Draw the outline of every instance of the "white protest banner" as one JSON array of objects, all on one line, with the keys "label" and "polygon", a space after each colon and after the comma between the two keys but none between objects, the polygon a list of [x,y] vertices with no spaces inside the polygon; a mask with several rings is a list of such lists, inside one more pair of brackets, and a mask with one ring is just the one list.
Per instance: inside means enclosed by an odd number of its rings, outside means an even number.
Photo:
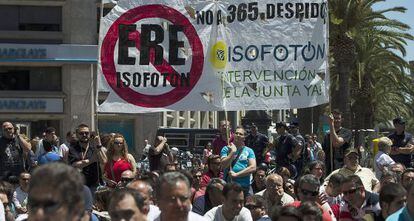
[{"label": "white protest banner", "polygon": [[108,98],[98,108],[98,112],[116,112],[129,113],[152,112],[172,110],[248,110],[301,108],[315,106],[329,101],[328,46],[327,0],[298,0],[226,1],[170,0],[134,1],[120,0],[109,14],[102,18],[99,40],[100,53],[99,60],[99,90],[109,92]]}]

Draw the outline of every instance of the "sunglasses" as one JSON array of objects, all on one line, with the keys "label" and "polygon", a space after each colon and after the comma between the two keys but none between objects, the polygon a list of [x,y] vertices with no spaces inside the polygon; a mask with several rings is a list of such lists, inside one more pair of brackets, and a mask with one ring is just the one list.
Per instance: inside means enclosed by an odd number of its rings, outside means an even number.
[{"label": "sunglasses", "polygon": [[346,195],[350,195],[355,193],[359,188],[358,187],[347,191],[343,191],[343,194]]},{"label": "sunglasses", "polygon": [[318,195],[320,193],[317,191],[312,191],[301,189],[301,193],[304,195],[309,196],[313,196],[314,197]]},{"label": "sunglasses", "polygon": [[250,210],[254,210],[255,209],[260,208],[262,207],[257,205],[251,204],[247,205],[245,205],[246,208]]},{"label": "sunglasses", "polygon": [[115,140],[114,144],[117,145],[123,145],[125,143],[123,142],[116,142]]},{"label": "sunglasses", "polygon": [[133,178],[121,178],[121,182],[123,182],[128,183],[133,181],[135,179]]}]

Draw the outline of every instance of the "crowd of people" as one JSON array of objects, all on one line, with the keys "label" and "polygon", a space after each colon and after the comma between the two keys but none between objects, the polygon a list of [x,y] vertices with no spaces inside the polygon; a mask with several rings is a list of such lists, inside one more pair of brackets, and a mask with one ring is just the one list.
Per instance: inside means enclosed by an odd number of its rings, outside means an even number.
[{"label": "crowd of people", "polygon": [[399,116],[393,120],[395,131],[387,137],[380,137],[378,144],[379,150],[375,156],[373,168],[361,167],[359,150],[351,146],[352,132],[341,125],[341,112],[335,111],[329,116],[330,131],[320,144],[316,135],[301,135],[298,120],[288,123],[280,122],[276,124],[277,137],[270,143],[267,136],[259,132],[255,124],[250,125],[249,134],[243,126],[231,130],[229,121],[221,121],[217,137],[206,145],[201,163],[190,170],[184,170],[178,165],[179,155],[169,147],[167,139],[159,135],[152,145],[148,145],[149,170],[138,168],[134,156],[128,152],[128,146],[122,134],[95,134],[85,123],[67,133],[65,142],[60,143],[54,128],[48,127],[41,139],[30,139],[19,133],[11,122],[2,123],[3,134],[0,138],[0,221],[37,220],[68,220],[72,221],[107,220],[165,221],[170,220],[252,221],[283,220],[311,221],[326,220],[414,220],[414,170],[411,166],[414,142],[411,134],[405,132],[405,120]]}]

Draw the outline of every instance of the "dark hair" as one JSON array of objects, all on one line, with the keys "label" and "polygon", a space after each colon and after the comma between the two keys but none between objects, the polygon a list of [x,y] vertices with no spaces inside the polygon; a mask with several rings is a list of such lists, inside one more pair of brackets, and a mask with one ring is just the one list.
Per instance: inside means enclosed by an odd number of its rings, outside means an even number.
[{"label": "dark hair", "polygon": [[205,199],[204,214],[209,211],[209,210],[213,208],[213,206],[210,199],[210,191],[214,189],[216,189],[216,184],[219,184],[223,186],[223,188],[226,184],[227,183],[223,180],[219,178],[212,178],[208,184],[205,191]]},{"label": "dark hair", "polygon": [[89,128],[89,126],[87,124],[83,123],[81,124],[79,124],[76,129],[76,132],[78,132],[80,128]]},{"label": "dark hair", "polygon": [[398,181],[398,176],[395,172],[388,170],[387,170],[383,172],[381,178],[380,177],[380,182],[381,182],[387,177],[392,177],[393,180],[394,178],[394,182],[397,183]]},{"label": "dark hair", "polygon": [[129,195],[130,196],[134,199],[136,205],[140,211],[143,211],[145,203],[144,204],[145,199],[144,198],[138,191],[133,189],[124,188],[122,189],[116,189],[111,195],[111,197],[109,205],[109,213],[111,216],[111,209],[115,208],[116,204],[122,200],[127,196]]},{"label": "dark hair", "polygon": [[406,169],[405,169],[401,175],[401,180],[403,178],[405,174],[412,172],[414,173],[414,168],[408,168]]},{"label": "dark hair", "polygon": [[110,199],[111,199],[112,191],[112,189],[110,188],[102,188],[104,189],[100,189],[95,192],[95,205],[99,203],[100,205],[101,203],[102,208],[99,209],[102,209],[104,211],[108,211]]},{"label": "dark hair", "polygon": [[220,155],[213,155],[215,154],[211,155],[207,158],[207,165],[210,166],[210,164],[213,160],[220,159]]},{"label": "dark hair", "polygon": [[265,171],[263,172],[267,172],[268,169],[267,165],[264,164],[263,166],[262,164],[258,166],[255,172],[255,174],[260,170]]},{"label": "dark hair", "polygon": [[50,133],[56,132],[56,129],[53,127],[47,127],[45,131],[45,133],[51,134]]},{"label": "dark hair", "polygon": [[356,185],[357,189],[359,187],[364,187],[361,179],[358,175],[352,175],[345,177],[345,179],[343,181],[343,183],[346,183],[351,182],[356,184],[357,186]]},{"label": "dark hair", "polygon": [[311,215],[316,217],[316,221],[322,221],[323,211],[318,206],[315,202],[308,201],[306,202],[301,202],[301,204],[298,208],[302,215],[302,216]]},{"label": "dark hair", "polygon": [[[272,221],[279,221],[279,219],[279,218],[283,216],[287,216],[295,218],[299,221],[302,221],[302,215],[298,208],[297,208],[293,206],[288,206],[284,207],[280,206],[275,206],[271,208],[270,216]],[[284,221],[282,220],[281,220],[280,221]]]},{"label": "dark hair", "polygon": [[256,207],[261,208],[266,208],[266,201],[264,197],[259,195],[251,195],[253,196],[248,196],[246,200],[251,199],[251,203],[252,202],[254,203]]},{"label": "dark hair", "polygon": [[407,190],[400,184],[394,183],[390,183],[388,184],[383,186],[379,194],[379,198],[381,207],[383,207],[382,203],[383,204],[385,202],[390,203],[397,198],[405,196],[407,194]]},{"label": "dark hair", "polygon": [[193,186],[194,180],[193,175],[190,171],[182,169],[183,170],[179,170],[179,172],[185,176],[186,176],[186,177],[188,180],[191,188]]},{"label": "dark hair", "polygon": [[341,115],[342,115],[342,112],[338,109],[334,109],[333,111],[332,109],[332,114]]},{"label": "dark hair", "polygon": [[339,173],[335,173],[334,175],[333,173],[329,179],[328,183],[332,184],[333,186],[337,186],[341,185],[344,181],[345,180],[345,176],[344,175]]},{"label": "dark hair", "polygon": [[[306,166],[303,172],[303,175],[310,174],[311,174],[311,172],[317,165],[321,165],[322,167],[322,168],[324,175],[326,170],[325,163],[319,160],[315,160],[310,162],[306,165]],[[323,178],[322,176],[321,180]]]},{"label": "dark hair", "polygon": [[243,189],[240,184],[236,183],[228,183],[224,186],[223,191],[223,195],[226,199],[230,191],[232,191],[238,193],[243,192]]},{"label": "dark hair", "polygon": [[46,186],[50,189],[54,189],[59,195],[62,199],[62,203],[68,206],[68,210],[71,212],[74,210],[78,210],[78,208],[84,208],[84,200],[83,187],[84,179],[78,170],[72,167],[62,163],[50,163],[36,168],[33,173],[29,185],[28,198],[30,203],[32,192],[36,187]]},{"label": "dark hair", "polygon": [[165,184],[169,185],[171,187],[175,186],[178,181],[180,181],[184,182],[187,186],[189,191],[190,191],[191,186],[189,181],[187,177],[183,173],[173,171],[175,172],[167,172],[161,175],[161,176],[158,181],[157,186],[156,193],[156,197],[159,201],[160,200],[163,192],[165,193],[166,190],[162,190],[162,186]]},{"label": "dark hair", "polygon": [[305,182],[306,183],[307,183],[314,186],[320,186],[320,182],[314,175],[310,174],[308,174],[301,176],[295,183],[295,191],[297,191],[296,188],[301,188]]},{"label": "dark hair", "polygon": [[6,194],[7,197],[10,204],[12,202],[14,189],[13,190],[13,185],[11,183],[4,181],[0,181],[0,193]]},{"label": "dark hair", "polygon": [[66,137],[72,136],[74,133],[73,131],[69,131],[66,133]]},{"label": "dark hair", "polygon": [[45,151],[45,152],[49,152],[53,150],[53,148],[52,143],[44,139],[42,141],[43,147]]}]

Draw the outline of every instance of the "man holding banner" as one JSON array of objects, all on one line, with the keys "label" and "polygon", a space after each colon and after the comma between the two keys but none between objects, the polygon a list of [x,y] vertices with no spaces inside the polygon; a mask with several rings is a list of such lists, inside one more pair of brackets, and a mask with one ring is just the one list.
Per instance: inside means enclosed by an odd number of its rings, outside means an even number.
[{"label": "man holding banner", "polygon": [[235,132],[234,143],[230,143],[230,145],[224,147],[221,152],[221,167],[225,170],[224,179],[228,182],[232,181],[237,183],[241,185],[243,189],[244,195],[246,198],[250,193],[250,186],[252,178],[252,174],[256,169],[256,159],[253,150],[245,145],[244,142],[245,136],[246,136],[244,128],[238,127]]},{"label": "man holding banner", "polygon": [[[329,115],[329,120],[330,132],[325,136],[323,145],[323,149],[326,154],[326,164],[327,172],[329,173],[334,170],[343,167],[344,151],[350,147],[350,142],[352,138],[352,132],[348,129],[342,127],[342,120],[343,120],[341,112],[339,110],[335,110]],[[333,152],[333,168],[331,165],[331,149]]]}]

